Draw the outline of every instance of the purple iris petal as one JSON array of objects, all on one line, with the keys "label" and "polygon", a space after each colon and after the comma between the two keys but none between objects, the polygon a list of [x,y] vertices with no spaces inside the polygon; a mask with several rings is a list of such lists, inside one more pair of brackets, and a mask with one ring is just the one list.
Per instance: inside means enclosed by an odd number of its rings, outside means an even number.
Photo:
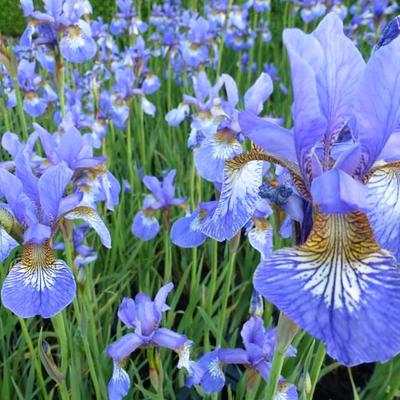
[{"label": "purple iris petal", "polygon": [[366,217],[358,213],[342,215],[318,214],[314,223],[314,227],[306,244],[300,247],[280,250],[259,265],[254,277],[254,287],[266,298],[281,309],[286,315],[312,335],[325,342],[328,354],[346,365],[354,365],[365,362],[379,361],[384,362],[400,352],[399,322],[400,298],[400,272],[395,260],[388,252],[380,250],[375,242]]},{"label": "purple iris petal", "polygon": [[262,73],[253,85],[247,91],[244,96],[244,100],[245,110],[253,113],[257,115],[262,111],[265,101],[269,98],[272,93],[273,89],[273,85],[272,80],[268,74]]},{"label": "purple iris petal", "polygon": [[246,351],[242,349],[232,348],[225,348],[219,350],[219,357],[222,363],[227,364],[249,364],[249,362]]},{"label": "purple iris petal", "polygon": [[207,237],[199,231],[199,212],[197,208],[190,216],[184,217],[177,220],[173,225],[171,229],[170,235],[172,243],[180,247],[186,248],[190,248],[199,246],[204,243]]},{"label": "purple iris petal", "polygon": [[198,361],[194,363],[193,370],[193,375],[186,382],[186,386],[190,387],[198,383],[207,394],[221,391],[225,383],[225,376],[223,372],[221,367],[221,363],[218,354],[219,350],[215,350],[204,355]]},{"label": "purple iris petal", "polygon": [[42,244],[51,237],[52,232],[50,227],[39,223],[36,223],[32,225],[24,232],[24,244],[29,243]]},{"label": "purple iris petal", "polygon": [[226,160],[234,157],[242,152],[242,146],[236,139],[231,142],[216,139],[218,134],[208,138],[204,139],[201,143],[200,147],[194,152],[194,162],[197,170],[203,178],[211,182],[221,182],[223,178],[224,164]]},{"label": "purple iris petal", "polygon": [[264,118],[258,117],[254,114],[246,111],[239,114],[239,120],[240,126],[245,136],[252,140],[256,144],[266,151],[290,161],[295,162],[297,161],[294,138],[293,134],[286,129]]},{"label": "purple iris petal", "polygon": [[313,199],[319,207],[322,212],[331,213],[344,213],[356,210],[363,211],[368,210],[367,199],[367,187],[359,181],[354,179],[349,175],[342,171],[336,168],[334,168],[326,172],[313,180],[311,190]]},{"label": "purple iris petal", "polygon": [[68,212],[64,217],[70,220],[78,219],[82,219],[90,225],[96,232],[98,234],[103,245],[108,248],[111,248],[111,237],[109,232],[106,226],[103,221],[94,209],[84,206],[80,206]]},{"label": "purple iris petal", "polygon": [[400,168],[387,168],[383,167],[375,172],[370,178],[367,185],[368,191],[368,196],[367,200],[370,209],[368,213],[368,218],[374,233],[375,238],[382,248],[391,251],[400,262]]},{"label": "purple iris petal", "polygon": [[28,114],[33,117],[38,117],[42,115],[45,111],[47,107],[47,101],[43,98],[38,95],[39,94],[33,93],[31,92],[26,95],[23,101],[23,105],[24,111]]},{"label": "purple iris petal", "polygon": [[154,305],[156,309],[160,314],[165,311],[169,310],[169,306],[166,304],[166,300],[169,293],[173,290],[174,286],[172,282],[169,283],[161,287],[157,293],[154,299]]},{"label": "purple iris petal", "polygon": [[283,40],[288,52],[291,68],[292,83],[295,100],[293,110],[295,138],[295,144],[297,157],[301,166],[305,165],[309,152],[318,141],[322,139],[326,131],[327,123],[326,118],[322,115],[321,110],[317,87],[317,74],[323,63],[323,51],[318,40],[311,35],[306,34],[297,29],[286,29],[283,34]]},{"label": "purple iris petal", "polygon": [[14,239],[10,236],[4,228],[0,226],[0,262],[2,263],[8,256],[11,251],[19,245],[19,243]]},{"label": "purple iris petal", "polygon": [[267,222],[257,225],[257,221],[255,227],[249,232],[248,236],[251,246],[261,253],[262,259],[270,256],[272,252],[273,244],[273,231],[272,226],[267,223]]},{"label": "purple iris petal", "polygon": [[50,224],[55,222],[59,214],[60,203],[66,189],[66,188],[72,177],[73,173],[64,163],[48,168],[38,181],[38,186],[40,201],[45,218],[46,216],[45,222]]},{"label": "purple iris petal", "polygon": [[136,236],[143,240],[151,240],[156,236],[159,231],[160,227],[158,220],[154,216],[150,216],[146,215],[145,211],[139,211],[135,216],[132,226],[132,233]]},{"label": "purple iris petal", "polygon": [[178,126],[189,114],[189,106],[186,104],[182,104],[177,107],[177,108],[170,111],[166,114],[165,118],[167,122],[170,126]]},{"label": "purple iris petal", "polygon": [[364,155],[365,171],[368,171],[381,152],[393,131],[399,126],[400,120],[400,70],[398,67],[400,63],[400,38],[397,38],[389,44],[381,48],[374,53],[368,62],[363,75],[360,80],[357,100],[354,105],[357,123],[358,138]]},{"label": "purple iris petal", "polygon": [[128,374],[123,368],[119,366],[117,362],[113,362],[113,373],[111,378],[108,384],[108,392],[109,400],[121,400],[128,394],[130,386],[130,379]]},{"label": "purple iris petal", "polygon": [[116,361],[120,361],[126,357],[127,357],[140,346],[144,343],[140,336],[135,333],[128,333],[120,338],[115,342],[108,346],[107,350],[107,354]]},{"label": "purple iris petal", "polygon": [[[270,363],[266,361],[260,361],[255,367],[255,368],[265,381],[268,382],[269,380],[271,368],[271,363]],[[278,396],[277,400],[280,398]]]},{"label": "purple iris petal", "polygon": [[323,61],[320,70],[317,71],[316,76],[321,111],[327,122],[327,134],[324,139],[329,142],[332,136],[342,129],[347,123],[352,114],[359,79],[365,68],[365,63],[361,54],[356,47],[353,41],[346,36],[343,31],[343,24],[337,13],[329,13],[320,23],[317,28],[312,34],[319,42],[323,53]]},{"label": "purple iris petal", "polygon": [[124,298],[121,303],[118,310],[118,316],[121,321],[130,328],[134,328],[136,324],[135,317],[135,303],[133,299],[129,298]]},{"label": "purple iris petal", "polygon": [[173,350],[179,350],[184,344],[187,340],[186,336],[175,332],[169,329],[165,328],[158,328],[154,333],[152,338],[152,342],[158,345],[158,346],[167,348]]},{"label": "purple iris petal", "polygon": [[55,260],[50,265],[41,265],[29,266],[21,262],[15,265],[8,274],[3,284],[1,295],[3,305],[21,318],[30,318],[39,315],[45,318],[49,318],[53,316],[69,305],[75,297],[76,287],[75,281],[70,269],[62,260]]},{"label": "purple iris petal", "polygon": [[224,171],[224,180],[221,195],[217,207],[201,220],[200,225],[200,231],[208,236],[219,241],[231,239],[249,220],[254,212],[259,195],[259,188],[262,182],[262,168],[263,162],[259,161],[251,161],[238,167],[226,164]]},{"label": "purple iris petal", "polygon": [[77,25],[68,27],[64,33],[64,35],[60,42],[60,49],[63,56],[66,60],[75,63],[82,63],[91,59],[94,57],[97,51],[97,47],[96,43],[92,37],[84,30],[82,25],[87,23],[80,19],[80,25]]}]

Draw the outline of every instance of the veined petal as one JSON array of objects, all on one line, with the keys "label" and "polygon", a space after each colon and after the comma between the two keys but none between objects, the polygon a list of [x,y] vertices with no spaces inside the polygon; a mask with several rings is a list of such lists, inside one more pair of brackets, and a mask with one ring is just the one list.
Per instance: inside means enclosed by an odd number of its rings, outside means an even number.
[{"label": "veined petal", "polygon": [[324,55],[323,60],[323,64],[317,74],[318,92],[323,93],[320,97],[320,102],[321,110],[328,123],[326,141],[330,141],[333,135],[338,133],[348,121],[353,112],[353,104],[358,81],[364,70],[365,64],[361,54],[353,42],[344,34],[342,21],[336,13],[332,12],[325,17],[320,23],[317,28],[312,34],[319,42]]},{"label": "veined petal", "polygon": [[71,220],[78,219],[82,219],[88,223],[96,232],[98,234],[103,245],[108,248],[111,248],[111,237],[109,232],[106,226],[103,221],[94,209],[84,206],[79,206],[71,211],[64,215],[64,218]]},{"label": "veined petal", "polygon": [[400,119],[400,38],[397,38],[388,45],[380,48],[374,53],[369,61],[361,78],[359,84],[357,99],[354,105],[356,117],[358,138],[363,152],[365,167],[365,171],[368,171],[381,152],[393,131],[399,127]]},{"label": "veined petal", "polygon": [[254,228],[252,228],[248,235],[249,241],[251,245],[255,249],[260,252],[262,258],[267,258],[272,254],[273,242],[273,230],[271,226],[266,219],[262,218],[263,219],[256,219]]},{"label": "veined petal", "polygon": [[203,140],[199,148],[194,152],[194,162],[197,170],[202,177],[207,180],[213,182],[221,182],[223,178],[224,165],[225,161],[236,156],[242,152],[242,145],[234,138],[225,138],[223,134],[216,134]]},{"label": "veined petal", "polygon": [[114,361],[113,366],[113,373],[108,385],[108,392],[109,400],[121,400],[128,394],[130,386],[130,380],[129,376],[125,370],[121,367],[120,367],[118,363]]},{"label": "veined petal", "polygon": [[172,243],[180,247],[186,248],[190,248],[199,246],[204,243],[207,237],[199,231],[199,212],[197,208],[191,215],[179,219],[175,221],[171,229],[170,236]]},{"label": "veined petal", "polygon": [[323,63],[323,51],[318,40],[311,35],[307,35],[298,29],[285,29],[283,33],[283,40],[288,52],[291,68],[292,83],[295,101],[293,105],[293,112],[295,136],[295,144],[298,161],[301,167],[304,169],[310,151],[323,137],[326,131],[327,125],[326,119],[322,113],[317,87],[317,82],[316,75]]},{"label": "veined petal", "polygon": [[368,190],[368,195],[367,199],[370,210],[367,215],[374,233],[375,238],[381,247],[391,251],[400,262],[400,165],[394,168],[387,167],[383,167],[375,171],[369,179],[367,186]]},{"label": "veined petal", "polygon": [[19,245],[19,243],[10,236],[4,228],[0,226],[0,263],[4,261],[8,256],[11,251]]},{"label": "veined petal", "polygon": [[158,220],[153,216],[146,215],[144,211],[140,211],[135,215],[134,220],[132,224],[131,230],[133,234],[143,240],[150,240],[154,238],[160,230],[160,226]]},{"label": "veined petal", "polygon": [[250,161],[244,164],[234,159],[225,164],[223,184],[220,198],[217,207],[204,218],[200,223],[200,231],[214,239],[221,241],[231,239],[249,220],[254,212],[259,195],[259,188],[262,182],[262,161]]},{"label": "veined petal", "polygon": [[62,310],[70,304],[75,297],[76,287],[75,281],[71,271],[64,261],[55,259],[51,253],[51,249],[47,246],[29,244],[25,246],[22,261],[16,264],[9,272],[3,284],[1,295],[3,305],[21,318],[28,318],[39,315],[45,318],[50,318]]},{"label": "veined petal", "polygon": [[400,352],[400,337],[398,333],[400,329],[400,274],[398,265],[392,255],[385,250],[381,250],[373,238],[373,233],[365,215],[358,212],[338,215],[317,213],[312,232],[304,245],[275,252],[271,257],[260,264],[254,276],[254,287],[263,295],[283,311],[287,316],[312,335],[325,342],[328,354],[348,366],[368,362],[378,361],[384,362]]}]

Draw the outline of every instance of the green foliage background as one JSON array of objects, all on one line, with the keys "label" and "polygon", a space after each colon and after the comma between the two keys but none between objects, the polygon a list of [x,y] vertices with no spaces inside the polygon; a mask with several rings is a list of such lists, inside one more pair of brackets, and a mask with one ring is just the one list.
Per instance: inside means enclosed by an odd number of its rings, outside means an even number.
[{"label": "green foliage background", "polygon": [[[26,22],[21,9],[19,0],[0,0],[0,32],[7,36],[18,36],[23,32]],[[99,15],[106,21],[110,21],[116,7],[115,0],[90,0],[93,8],[93,15],[96,19]],[[35,5],[41,8],[42,6],[41,1],[34,1]]]}]

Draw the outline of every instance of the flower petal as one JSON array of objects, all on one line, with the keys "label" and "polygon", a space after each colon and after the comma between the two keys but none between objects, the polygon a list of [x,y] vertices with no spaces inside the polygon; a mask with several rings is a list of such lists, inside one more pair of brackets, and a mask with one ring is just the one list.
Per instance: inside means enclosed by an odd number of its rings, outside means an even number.
[{"label": "flower petal", "polygon": [[127,357],[140,346],[144,343],[142,339],[135,333],[128,333],[107,347],[107,352],[108,356],[112,357],[116,361],[120,361],[126,357]]},{"label": "flower petal", "polygon": [[381,247],[390,251],[395,255],[398,261],[400,261],[400,166],[396,168],[383,167],[375,171],[369,180],[367,185],[368,189],[368,202],[370,210],[367,215],[374,233],[375,238]]},{"label": "flower petal", "polygon": [[71,303],[75,296],[76,286],[73,275],[69,267],[61,260],[54,260],[50,265],[27,265],[22,262],[15,265],[8,274],[3,284],[1,295],[3,305],[18,316],[24,318],[30,318],[39,315],[45,318],[49,318],[61,311]]},{"label": "flower petal", "polygon": [[313,199],[318,205],[322,212],[333,213],[344,213],[356,210],[363,211],[368,211],[367,198],[367,187],[359,181],[354,179],[349,175],[340,169],[334,168],[314,179],[312,183],[311,192]]},{"label": "flower petal", "polygon": [[166,328],[158,328],[155,332],[152,338],[152,342],[153,342],[159,346],[167,348],[173,350],[179,350],[184,344],[187,340],[186,336]]},{"label": "flower petal", "polygon": [[118,363],[114,361],[113,366],[113,373],[108,385],[108,392],[109,400],[121,400],[128,394],[130,386],[130,380],[129,376],[125,370],[121,367],[120,367]]},{"label": "flower petal", "polygon": [[60,203],[67,186],[71,179],[74,172],[63,163],[51,167],[48,168],[40,178],[38,182],[38,188],[41,206],[46,217],[45,223],[48,224],[55,222],[59,214]]},{"label": "flower petal", "polygon": [[242,152],[242,145],[235,139],[230,140],[232,141],[219,140],[219,133],[206,138],[202,141],[200,147],[194,152],[194,162],[197,170],[203,178],[211,182],[221,182],[223,179],[224,164],[226,160],[234,157]]},{"label": "flower petal", "polygon": [[10,236],[4,228],[0,226],[0,263],[2,263],[8,256],[12,250],[18,246],[19,246],[19,243]]},{"label": "flower petal", "polygon": [[250,112],[241,112],[239,115],[239,123],[244,135],[267,152],[293,162],[297,162],[297,158],[295,149],[293,133],[275,123],[264,118],[258,117],[254,114]]},{"label": "flower petal", "polygon": [[190,248],[199,246],[204,243],[207,237],[199,231],[199,211],[196,209],[190,216],[184,217],[176,220],[171,229],[170,235],[172,243],[180,247],[186,248]]},{"label": "flower petal", "polygon": [[291,319],[312,335],[325,342],[328,355],[349,366],[367,362],[379,361],[384,362],[400,352],[400,338],[398,334],[400,327],[400,275],[399,268],[395,260],[388,252],[381,250],[375,241],[366,216],[358,212],[336,215],[317,213],[313,229],[306,243],[302,246],[276,251],[271,257],[260,264],[254,276],[254,287],[263,295],[278,307]]},{"label": "flower petal", "polygon": [[200,221],[200,231],[212,238],[221,241],[231,239],[249,220],[254,212],[259,195],[259,188],[262,182],[262,173],[263,161],[252,161],[244,163],[239,160],[233,159],[225,164],[223,184],[220,198],[217,207]]},{"label": "flower petal", "polygon": [[109,232],[106,226],[103,221],[94,209],[84,206],[80,206],[70,211],[63,217],[70,220],[78,219],[82,219],[88,223],[96,232],[98,234],[103,245],[108,248],[111,248],[111,237]]},{"label": "flower petal", "polygon": [[368,62],[360,81],[357,99],[354,105],[356,116],[358,137],[365,160],[365,171],[368,171],[381,152],[393,131],[399,127],[400,119],[400,38],[397,38],[389,44],[376,50]]}]

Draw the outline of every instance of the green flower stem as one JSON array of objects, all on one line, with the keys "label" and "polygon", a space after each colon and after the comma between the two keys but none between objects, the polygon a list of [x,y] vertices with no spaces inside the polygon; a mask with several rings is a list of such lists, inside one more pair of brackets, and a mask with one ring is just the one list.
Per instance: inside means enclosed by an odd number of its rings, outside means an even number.
[{"label": "green flower stem", "polygon": [[28,136],[27,124],[24,111],[23,108],[23,102],[21,92],[19,88],[18,80],[16,78],[12,81],[14,81],[14,86],[17,103],[17,111],[21,126],[22,133],[25,140],[27,140],[29,135]]},{"label": "green flower stem", "polygon": [[225,328],[227,312],[228,301],[230,293],[231,285],[233,279],[235,263],[236,259],[236,250],[237,250],[235,245],[232,246],[232,241],[236,241],[236,238],[233,238],[230,244],[231,248],[228,264],[227,276],[224,287],[223,292],[223,297],[221,315],[219,323],[219,327],[217,340],[217,344],[219,347],[222,343],[222,339],[225,332]]},{"label": "green flower stem", "polygon": [[268,380],[265,399],[274,399],[282,369],[285,357],[285,350],[283,346],[277,345],[274,353],[272,363],[269,380]]},{"label": "green flower stem", "polygon": [[314,392],[319,379],[320,372],[326,355],[324,344],[321,341],[318,346],[318,348],[314,358],[313,364],[310,375],[312,386],[309,398],[310,400],[313,399]]},{"label": "green flower stem", "polygon": [[[74,312],[77,322],[80,327],[81,338],[83,343],[84,351],[86,356],[90,374],[95,392],[95,398],[99,400],[105,398],[106,394],[105,388],[101,390],[97,376],[95,365],[91,351],[87,335],[83,332],[82,325],[88,321],[87,315],[82,316],[79,302],[76,296],[73,303]],[[65,245],[67,262],[69,266],[73,266],[73,254],[72,245],[70,240],[66,240]],[[79,297],[84,297],[83,294]]]},{"label": "green flower stem", "polygon": [[25,322],[24,318],[18,318],[21,328],[23,336],[28,348],[30,354],[31,360],[33,360],[37,376],[37,378],[43,397],[45,400],[49,399],[49,397],[46,389],[46,385],[43,376],[40,361],[36,353]]}]

